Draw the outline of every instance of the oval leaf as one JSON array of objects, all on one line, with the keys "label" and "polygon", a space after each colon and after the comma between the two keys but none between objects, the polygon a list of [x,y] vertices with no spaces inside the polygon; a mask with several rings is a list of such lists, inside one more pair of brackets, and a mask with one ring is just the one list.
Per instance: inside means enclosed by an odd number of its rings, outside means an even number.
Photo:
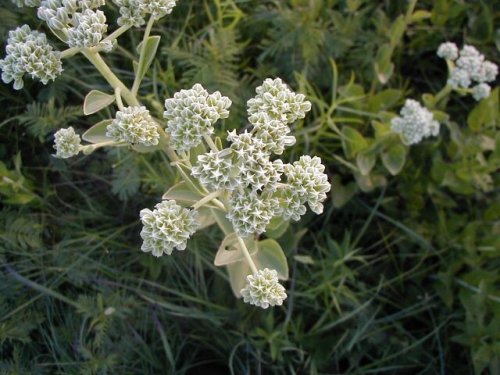
[{"label": "oval leaf", "polygon": [[[236,233],[231,233],[224,238],[215,257],[214,262],[214,266],[222,266],[242,261],[245,262],[245,257],[238,245],[238,237]],[[250,237],[244,240],[248,250],[252,257],[257,251],[257,246],[256,241]]]},{"label": "oval leaf", "polygon": [[96,124],[89,129],[82,135],[82,139],[88,142],[96,144],[97,143],[101,143],[110,141],[114,140],[110,137],[106,137],[107,126],[111,124],[113,120],[109,119],[100,122]]},{"label": "oval leaf", "polygon": [[83,111],[85,115],[89,115],[97,112],[113,103],[115,100],[115,96],[107,94],[98,90],[91,90],[87,95],[84,100]]},{"label": "oval leaf", "polygon": [[279,278],[283,280],[287,280],[289,276],[288,262],[284,253],[279,243],[272,239],[266,239],[266,240],[258,242],[258,251],[252,257],[258,269],[262,269],[267,268],[276,270]]},{"label": "oval leaf", "polygon": [[402,169],[405,163],[406,158],[407,148],[401,144],[397,144],[390,147],[386,152],[382,153],[381,157],[383,164],[389,172],[393,175],[397,175]]},{"label": "oval leaf", "polygon": [[270,222],[266,228],[266,235],[268,238],[277,239],[279,238],[285,233],[289,226],[289,220],[284,220],[281,216],[277,216],[272,218]]},{"label": "oval leaf", "polygon": [[364,149],[368,147],[368,143],[367,141],[360,132],[353,128],[348,126],[343,126],[341,131],[342,135],[342,144],[346,157],[349,159],[355,156],[359,152]]},{"label": "oval leaf", "polygon": [[230,284],[233,292],[236,297],[238,298],[242,297],[240,291],[245,287],[246,283],[246,277],[251,274],[250,268],[246,262],[236,262],[227,266],[229,277]]},{"label": "oval leaf", "polygon": [[160,36],[149,36],[145,42],[140,44],[137,49],[139,53],[143,53],[142,49],[144,48],[144,53],[142,56],[142,58],[137,67],[136,74],[137,79],[140,83],[144,77],[146,73],[154,59],[159,45],[160,40]]},{"label": "oval leaf", "polygon": [[188,206],[192,205],[202,199],[203,195],[192,191],[183,180],[170,188],[162,197],[163,200],[176,200],[179,204],[183,203]]}]

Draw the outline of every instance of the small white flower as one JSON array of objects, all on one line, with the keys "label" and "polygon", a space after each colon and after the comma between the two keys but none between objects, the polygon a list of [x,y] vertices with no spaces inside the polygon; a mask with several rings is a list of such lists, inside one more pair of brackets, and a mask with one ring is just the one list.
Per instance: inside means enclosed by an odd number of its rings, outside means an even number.
[{"label": "small white flower", "polygon": [[437,51],[437,55],[442,58],[449,60],[456,60],[458,57],[458,48],[455,43],[447,42],[446,43],[442,43],[439,47]]},{"label": "small white flower", "polygon": [[246,286],[240,292],[244,300],[244,302],[266,309],[270,306],[282,305],[284,301],[287,297],[285,289],[279,282],[277,272],[276,270],[271,270],[267,268],[258,271],[253,275],[248,275]]},{"label": "small white flower", "polygon": [[489,97],[489,96],[491,92],[491,88],[488,84],[484,83],[481,83],[472,88],[473,93],[472,94],[475,100],[479,101],[485,98]]},{"label": "small white flower", "polygon": [[451,87],[455,89],[460,88],[468,88],[471,84],[471,78],[470,74],[466,70],[459,68],[454,68],[451,72],[449,79],[448,78],[448,83]]},{"label": "small white flower", "polygon": [[262,112],[267,114],[271,119],[278,120],[286,124],[292,123],[298,119],[304,118],[306,113],[311,109],[311,103],[305,100],[304,95],[292,92],[280,78],[272,79],[268,78],[256,89],[257,95],[252,99],[247,102],[248,112],[250,116],[256,113]]},{"label": "small white flower", "polygon": [[253,114],[249,117],[249,121],[254,127],[253,133],[254,137],[262,141],[266,150],[279,155],[283,153],[285,147],[294,145],[296,141],[295,137],[288,134],[292,131],[284,122],[270,118],[265,112],[258,112]]},{"label": "small white flower", "polygon": [[63,70],[59,51],[55,51],[48,43],[45,34],[36,31],[32,31],[28,25],[25,25],[9,32],[8,44],[6,48],[7,54],[3,60],[0,60],[0,68],[2,71],[2,78],[3,82],[8,83],[14,81],[14,89],[18,90],[22,88],[24,84],[23,79],[24,74],[28,74],[33,78],[39,79],[43,84],[47,84],[49,80],[53,80],[60,75]]},{"label": "small white flower", "polygon": [[404,106],[400,112],[400,116],[392,119],[391,124],[392,124],[391,129],[396,133],[401,134],[404,142],[409,145],[419,143],[423,138],[431,136],[437,136],[439,133],[440,124],[433,118],[433,115],[430,111],[423,107],[416,101],[411,99],[407,99]]},{"label": "small white flower", "polygon": [[[309,156],[305,155],[291,165],[287,163],[284,167],[284,172],[287,177],[287,182],[300,199],[302,204],[307,202],[312,211],[318,214],[323,213],[323,203],[326,198],[326,193],[332,189],[327,176],[324,172],[325,167],[321,163],[321,159],[316,156],[312,158]],[[296,207],[296,214],[302,213],[302,208]],[[293,213],[287,214],[287,216],[294,217]]]},{"label": "small white flower", "polygon": [[111,124],[107,126],[107,131],[106,135],[119,142],[123,141],[132,144],[141,144],[147,146],[157,145],[159,141],[159,135],[157,126],[150,115],[148,110],[144,106],[136,107],[126,107],[123,111],[119,111],[116,113],[116,117]]},{"label": "small white flower", "polygon": [[198,156],[198,162],[192,169],[192,175],[198,179],[205,187],[211,190],[232,189],[236,186],[235,174],[230,154],[225,151],[218,152],[210,151],[209,153],[203,154]]},{"label": "small white flower", "polygon": [[142,0],[112,0],[119,8],[120,16],[117,21],[118,25],[123,26],[123,25],[130,26],[139,27],[145,24],[146,22],[145,18],[146,14],[143,9],[139,5]]},{"label": "small white flower", "polygon": [[210,94],[199,84],[195,84],[190,90],[183,90],[174,94],[174,98],[167,99],[165,102],[165,108],[164,117],[167,121],[167,131],[171,136],[171,144],[174,149],[180,151],[186,151],[200,144],[204,135],[210,136],[214,131],[213,125],[217,120],[228,117],[229,113],[228,109],[231,105],[231,101],[217,92]]},{"label": "small white flower", "polygon": [[79,135],[75,133],[74,128],[70,127],[66,129],[62,129],[58,130],[55,134],[55,139],[54,148],[56,151],[56,157],[61,158],[68,158],[76,155],[80,152],[81,148],[81,140]]},{"label": "small white flower", "polygon": [[185,250],[187,245],[187,241],[194,232],[199,228],[199,224],[197,220],[197,212],[182,207],[172,200],[168,200],[160,203],[156,204],[154,210],[146,209],[141,210],[140,216],[143,226],[143,228],[140,234],[143,240],[141,250],[145,252],[151,252],[154,256],[158,257],[164,254],[170,255],[174,249],[181,250]]},{"label": "small white flower", "polygon": [[278,199],[270,197],[267,193],[260,196],[255,192],[234,191],[229,201],[230,208],[227,217],[232,223],[236,233],[242,237],[246,237],[258,234],[263,233],[272,218],[276,213],[278,209]]},{"label": "small white flower", "polygon": [[171,13],[176,4],[176,0],[140,0],[138,5],[140,9],[144,12],[152,15],[156,19],[160,19],[166,15]]},{"label": "small white flower", "polygon": [[278,190],[275,195],[279,202],[279,208],[277,214],[281,216],[286,220],[290,220],[299,221],[301,216],[306,213],[306,208],[304,204],[306,200],[304,194],[302,199],[298,192],[290,186],[286,187]]}]

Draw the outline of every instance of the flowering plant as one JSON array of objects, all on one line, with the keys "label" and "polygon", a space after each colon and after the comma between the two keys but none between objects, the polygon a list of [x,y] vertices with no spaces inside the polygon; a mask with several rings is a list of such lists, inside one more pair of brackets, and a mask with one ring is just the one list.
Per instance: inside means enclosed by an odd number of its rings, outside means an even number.
[{"label": "flowering plant", "polygon": [[[296,141],[289,126],[306,115],[312,106],[302,94],[296,94],[280,79],[267,79],[256,89],[256,96],[247,102],[250,128],[238,133],[235,129],[227,134],[225,148],[222,138],[214,137],[217,120],[228,118],[232,101],[219,92],[209,93],[200,83],[165,100],[163,119],[155,118],[138,97],[140,84],[153,60],[161,37],[150,35],[154,23],[171,12],[176,4],[175,0],[112,0],[120,9],[119,27],[107,36],[106,15],[99,8],[105,5],[105,0],[43,0],[17,2],[17,5],[38,6],[37,16],[45,22],[52,33],[69,47],[61,52],[55,50],[49,43],[45,34],[31,30],[27,24],[10,32],[5,57],[0,63],[4,83],[14,82],[14,89],[21,89],[26,74],[45,83],[58,77],[63,71],[62,61],[80,52],[93,64],[112,88],[112,94],[93,90],[86,96],[83,110],[88,116],[114,104],[116,108],[115,116],[93,126],[80,137],[72,127],[55,132],[55,157],[68,158],[80,153],[89,154],[101,147],[127,147],[141,152],[164,151],[180,174],[182,182],[170,188],[153,210],[147,208],[140,211],[142,245],[141,249],[157,257],[186,249],[189,238],[200,228],[217,223],[226,235],[215,257],[215,265],[228,267],[232,288],[236,296],[243,296],[245,302],[264,308],[282,304],[287,294],[279,281],[288,279],[288,268],[285,255],[278,243],[272,239],[260,240],[259,236],[271,225],[284,224],[290,220],[298,220],[306,213],[306,203],[314,213],[320,214],[330,186],[319,157],[303,156],[291,165],[276,157]],[[128,88],[107,65],[101,54],[112,52],[118,43],[117,38],[127,30],[146,24],[132,87]]]}]

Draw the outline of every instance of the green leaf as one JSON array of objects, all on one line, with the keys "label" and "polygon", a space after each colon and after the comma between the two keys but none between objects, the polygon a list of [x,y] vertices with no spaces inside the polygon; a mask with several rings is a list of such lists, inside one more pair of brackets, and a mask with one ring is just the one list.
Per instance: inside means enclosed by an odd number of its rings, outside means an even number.
[{"label": "green leaf", "polygon": [[276,270],[279,278],[283,280],[287,280],[289,276],[288,262],[284,253],[279,243],[272,239],[266,239],[266,240],[258,242],[258,252],[254,255],[252,257],[258,269],[262,269],[267,268]]},{"label": "green leaf", "polygon": [[138,52],[141,53],[144,47],[144,53],[142,61],[140,61],[136,71],[136,76],[140,83],[144,77],[155,57],[159,44],[160,40],[160,36],[151,36],[146,39],[145,43],[141,43],[137,48]]},{"label": "green leaf", "polygon": [[116,100],[114,95],[107,94],[98,90],[92,90],[87,94],[85,98],[83,107],[83,111],[85,115],[89,115],[97,112],[113,103]]},{"label": "green leaf", "polygon": [[193,191],[189,189],[188,185],[183,181],[181,181],[173,186],[169,189],[163,194],[162,199],[174,200],[178,203],[186,206],[190,206],[194,204],[204,197],[203,195]]},{"label": "green leaf", "polygon": [[358,186],[363,192],[368,193],[374,190],[379,187],[385,186],[388,183],[385,177],[381,175],[373,175],[364,176],[359,173],[355,173],[354,176],[356,180]]},{"label": "green leaf", "polygon": [[281,237],[286,231],[290,224],[288,220],[284,220],[282,217],[278,216],[272,218],[270,222],[266,228],[266,235],[268,238],[277,239]]},{"label": "green leaf", "polygon": [[202,207],[198,209],[198,221],[201,225],[199,229],[202,229],[210,226],[216,223],[216,221],[213,214],[212,213],[211,209],[207,207]]},{"label": "green leaf", "polygon": [[234,232],[234,229],[231,223],[226,217],[226,212],[223,211],[219,209],[211,209],[212,214],[215,220],[221,229],[226,235]]},{"label": "green leaf", "polygon": [[368,104],[370,111],[376,113],[389,108],[393,107],[403,96],[403,91],[396,89],[386,89],[372,96],[368,100]]},{"label": "green leaf", "polygon": [[340,178],[340,176],[335,176],[332,179],[332,188],[330,193],[334,207],[339,208],[345,205],[355,194],[357,190],[355,182],[351,182],[346,185],[342,185]]},{"label": "green leaf", "polygon": [[407,151],[407,149],[404,145],[400,144],[395,144],[390,147],[384,152],[382,153],[381,157],[383,164],[389,172],[393,175],[397,175],[402,169],[405,163]]},{"label": "green leaf", "polygon": [[86,131],[82,136],[82,139],[90,143],[95,143],[93,144],[107,142],[112,140],[112,138],[106,136],[107,126],[111,124],[113,120],[108,119],[99,122]]},{"label": "green leaf", "polygon": [[471,130],[475,132],[479,132],[482,128],[486,126],[491,125],[498,121],[499,115],[499,88],[492,91],[489,97],[484,99],[479,102],[476,106],[470,113],[467,120],[468,125]]},{"label": "green leaf", "polygon": [[393,50],[389,44],[384,44],[378,50],[374,65],[376,75],[380,83],[384,84],[388,82],[394,71],[394,65],[391,61]]},{"label": "green leaf", "polygon": [[359,152],[368,147],[368,141],[364,138],[362,134],[353,128],[348,126],[343,126],[341,131],[342,137],[342,144],[345,154],[348,159],[352,158]]},{"label": "green leaf", "polygon": [[432,14],[431,12],[423,10],[416,10],[412,15],[410,21],[410,23],[413,23],[422,21],[422,20],[431,18]]},{"label": "green leaf", "polygon": [[391,27],[390,34],[390,42],[392,46],[397,46],[399,43],[406,29],[405,17],[401,14],[394,22]]},{"label": "green leaf", "polygon": [[391,133],[391,124],[389,123],[373,120],[371,124],[375,132],[375,138],[378,139],[382,138],[386,135]]},{"label": "green leaf", "polygon": [[234,295],[238,298],[242,297],[241,296],[240,291],[245,287],[246,283],[246,277],[252,273],[249,266],[246,262],[236,262],[226,266],[228,271],[230,284]]},{"label": "green leaf", "polygon": [[367,175],[370,173],[374,166],[376,161],[376,155],[372,152],[362,152],[357,155],[356,159],[356,163],[362,175]]},{"label": "green leaf", "polygon": [[[235,233],[231,233],[225,237],[220,246],[214,260],[214,266],[221,266],[228,265],[233,263],[242,261],[245,262],[245,257],[238,244],[238,235]],[[256,241],[251,237],[244,239],[245,244],[251,256],[257,253],[258,250]]]}]

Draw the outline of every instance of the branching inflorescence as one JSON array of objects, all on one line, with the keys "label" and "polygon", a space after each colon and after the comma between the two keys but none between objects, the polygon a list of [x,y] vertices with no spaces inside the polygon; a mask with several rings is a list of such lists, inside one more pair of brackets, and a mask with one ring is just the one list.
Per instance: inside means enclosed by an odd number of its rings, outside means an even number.
[{"label": "branching inflorescence", "polygon": [[[289,220],[299,220],[306,212],[306,203],[314,213],[320,214],[330,186],[319,157],[302,156],[299,161],[289,164],[276,157],[296,142],[289,126],[296,121],[304,118],[312,104],[301,94],[294,93],[281,79],[267,79],[257,88],[255,97],[248,101],[248,129],[241,132],[234,130],[227,132],[225,142],[217,137],[216,122],[228,118],[232,101],[217,91],[210,94],[201,84],[195,84],[191,89],[181,90],[165,101],[163,119],[154,118],[147,107],[141,103],[137,95],[141,81],[153,59],[159,40],[159,36],[150,36],[154,22],[171,13],[176,4],[176,0],[111,0],[119,9],[118,28],[108,35],[108,26],[105,14],[100,8],[105,5],[105,0],[12,0],[16,5],[38,7],[37,15],[68,48],[60,53],[48,44],[46,35],[25,25],[9,33],[7,55],[0,63],[3,82],[14,82],[14,89],[22,89],[25,73],[45,84],[62,73],[62,59],[81,53],[92,63],[114,90],[111,95],[93,89],[85,98],[84,113],[92,114],[114,103],[117,107],[113,117],[95,125],[80,137],[72,127],[55,132],[55,157],[68,158],[80,153],[89,154],[98,148],[107,146],[137,148],[144,152],[163,150],[178,169],[183,180],[181,187],[200,199],[189,203],[178,201],[168,191],[152,211],[147,208],[140,211],[142,250],[157,257],[186,249],[190,237],[201,227],[204,216],[211,215],[227,236],[215,257],[215,264],[227,266],[233,277],[237,269],[239,273],[231,281],[234,293],[248,303],[263,308],[282,304],[286,297],[285,289],[278,280],[288,278],[288,268],[283,251],[277,242],[271,239],[261,240],[260,235],[265,234],[272,220],[287,224]],[[101,56],[101,52],[110,53],[117,44],[117,38],[129,29],[146,25],[137,63],[133,85],[130,89],[115,74]]]}]

